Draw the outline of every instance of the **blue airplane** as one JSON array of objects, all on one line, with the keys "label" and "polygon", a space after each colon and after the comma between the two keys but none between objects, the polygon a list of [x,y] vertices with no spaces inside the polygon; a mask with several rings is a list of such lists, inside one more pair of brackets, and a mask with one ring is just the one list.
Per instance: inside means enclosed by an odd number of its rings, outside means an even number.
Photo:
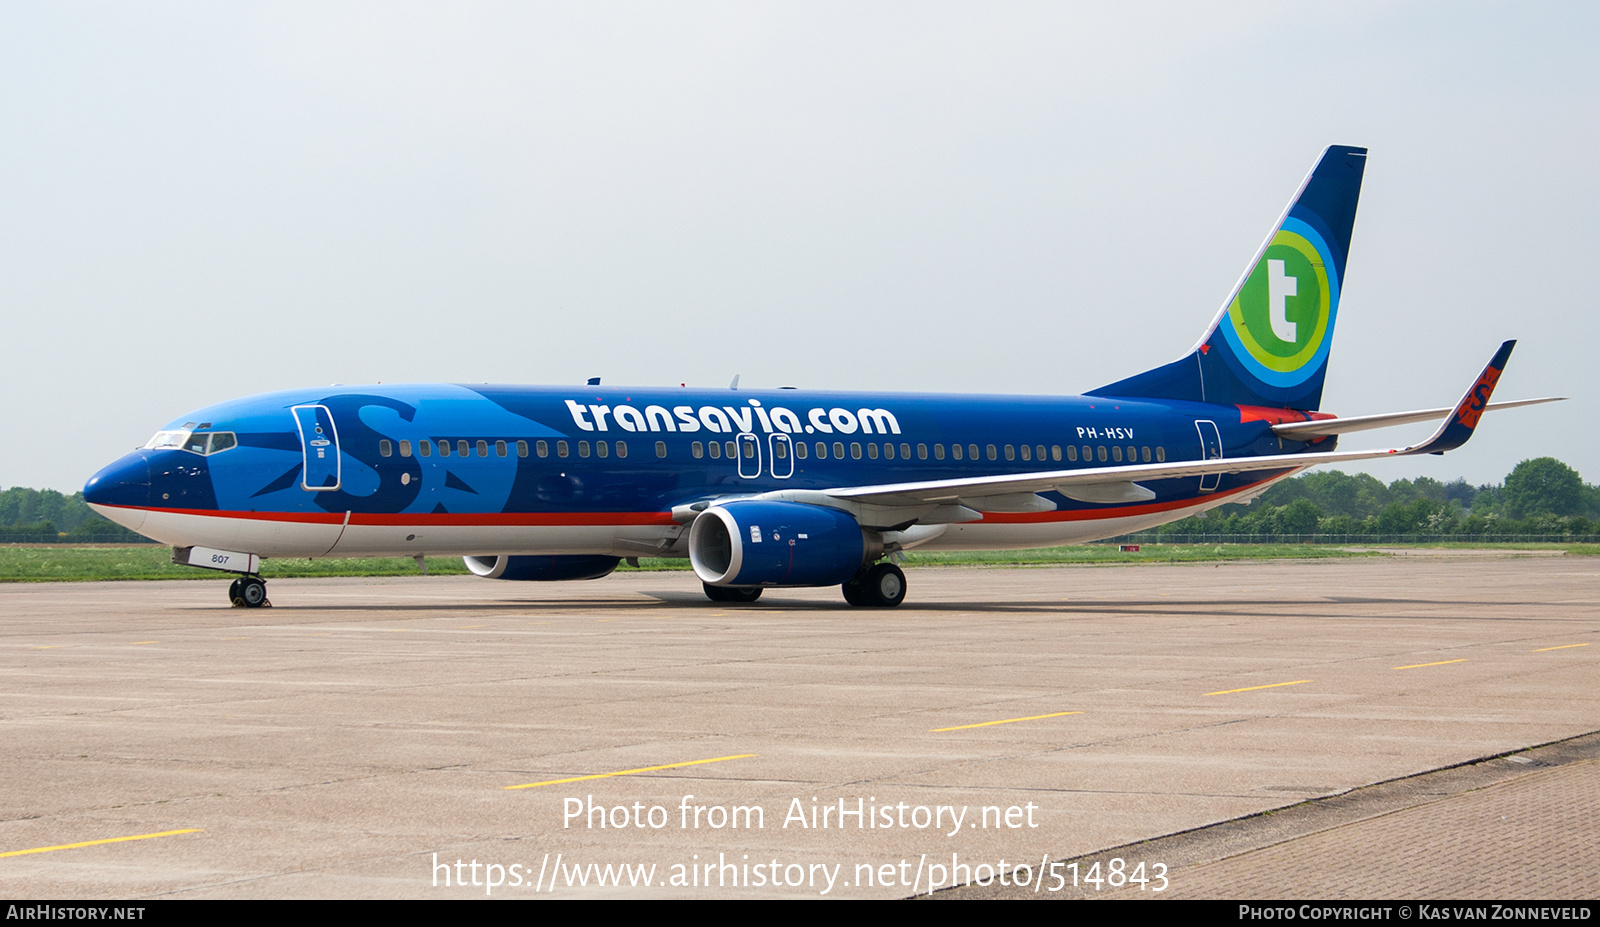
[{"label": "blue airplane", "polygon": [[[1247,502],[1275,482],[1314,465],[1452,450],[1468,440],[1484,410],[1549,401],[1488,402],[1515,342],[1506,341],[1455,407],[1339,419],[1319,409],[1367,150],[1334,145],[1324,152],[1193,349],[1178,360],[1074,397],[635,388],[424,384],[290,390],[226,402],[185,415],[87,481],[83,497],[105,517],[174,548],[174,562],[239,574],[228,595],[235,606],[270,605],[259,570],[262,558],[388,556],[462,555],[473,574],[502,580],[571,580],[604,577],[625,557],[687,557],[712,601],[750,602],[767,587],[839,585],[852,606],[896,606],[906,596],[905,574],[888,558],[908,549],[1007,549],[1080,543],[1145,529],[1227,503]],[[1432,437],[1412,447],[1336,452],[1337,436],[1355,430],[1443,419]]]}]

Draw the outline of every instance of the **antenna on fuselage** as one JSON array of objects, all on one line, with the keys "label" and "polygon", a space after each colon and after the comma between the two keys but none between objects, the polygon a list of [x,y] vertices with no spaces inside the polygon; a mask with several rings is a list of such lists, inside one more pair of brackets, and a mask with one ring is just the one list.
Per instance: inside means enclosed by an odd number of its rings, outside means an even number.
[{"label": "antenna on fuselage", "polygon": [[735,373],[729,385],[729,390],[736,390],[738,386],[740,375]]},{"label": "antenna on fuselage", "polygon": [[592,377],[587,379],[587,385],[592,386],[596,386],[600,385],[601,381],[601,377]]}]

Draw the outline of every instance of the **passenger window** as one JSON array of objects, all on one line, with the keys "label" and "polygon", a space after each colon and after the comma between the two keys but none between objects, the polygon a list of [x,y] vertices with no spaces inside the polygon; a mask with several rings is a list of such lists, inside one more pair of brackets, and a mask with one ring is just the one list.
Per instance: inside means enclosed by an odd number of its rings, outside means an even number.
[{"label": "passenger window", "polygon": [[517,454],[519,458],[525,458],[529,456],[529,450],[527,440],[519,440],[516,442],[517,448]]},{"label": "passenger window", "polygon": [[1141,448],[1141,458],[1143,462],[1150,462],[1152,458],[1151,449],[1147,446]]},{"label": "passenger window", "polygon": [[704,447],[702,442],[698,441],[694,441],[691,445],[691,454],[694,459],[701,459],[704,455]]},{"label": "passenger window", "polygon": [[972,460],[978,460],[979,456],[978,445],[974,444],[967,445],[968,457]]},{"label": "passenger window", "polygon": [[380,439],[379,444],[379,452],[381,457],[387,458],[393,456],[393,447],[392,442],[388,439]]},{"label": "passenger window", "polygon": [[782,443],[776,443],[773,447],[773,454],[776,459],[787,459],[788,455],[786,445]]},{"label": "passenger window", "polygon": [[1105,462],[1108,458],[1108,452],[1106,446],[1098,446],[1097,451],[1098,461]]},{"label": "passenger window", "polygon": [[1029,445],[1022,445],[1020,448],[1021,457],[1023,461],[1027,461],[1031,460],[1031,451]]},{"label": "passenger window", "polygon": [[620,458],[626,458],[628,455],[628,450],[624,441],[618,440],[615,445],[616,456]]},{"label": "passenger window", "polygon": [[1122,462],[1122,448],[1119,446],[1115,446],[1111,448],[1112,456],[1114,462]]},{"label": "passenger window", "polygon": [[850,448],[852,459],[861,459],[862,455],[862,445],[858,442],[851,442]]},{"label": "passenger window", "polygon": [[895,446],[891,443],[885,443],[883,447],[883,455],[885,459],[895,459]]},{"label": "passenger window", "polygon": [[565,440],[558,440],[556,445],[557,455],[561,458],[567,458],[569,455],[569,443]]},{"label": "passenger window", "polygon": [[[1068,460],[1074,462],[1078,460],[1077,447],[1070,445],[1066,449],[1066,455]],[[1059,451],[1058,455],[1057,459],[1059,459]]]},{"label": "passenger window", "polygon": [[451,454],[451,443],[447,440],[440,440],[438,444],[440,456],[445,457],[449,457]]},{"label": "passenger window", "polygon": [[803,441],[795,443],[795,456],[799,459],[807,459],[808,453],[807,445]]},{"label": "passenger window", "polygon": [[596,442],[596,448],[597,456],[601,458],[606,458],[609,454],[608,442],[602,440]]},{"label": "passenger window", "polygon": [[964,456],[964,449],[962,445],[958,444],[954,444],[952,447],[952,456],[954,460],[962,460]]},{"label": "passenger window", "polygon": [[721,459],[721,442],[713,441],[708,443],[708,448],[710,459]]},{"label": "passenger window", "polygon": [[986,446],[987,456],[989,460],[996,460],[998,456],[996,446],[992,444]]},{"label": "passenger window", "polygon": [[755,448],[755,444],[753,441],[743,442],[743,455],[746,459],[750,459],[754,457]]},{"label": "passenger window", "polygon": [[843,459],[845,455],[844,452],[844,446],[842,442],[834,442],[832,446],[832,451],[834,459]]},{"label": "passenger window", "polygon": [[479,439],[476,443],[477,456],[481,458],[488,456],[488,445],[486,440]]},{"label": "passenger window", "polygon": [[1051,452],[1052,450],[1052,459],[1055,461],[1062,461],[1062,448],[1058,445],[1052,445]]},{"label": "passenger window", "polygon": [[910,447],[909,443],[900,443],[900,455],[901,459],[910,459],[911,455]]},{"label": "passenger window", "polygon": [[495,444],[496,455],[499,457],[506,457],[508,454],[508,449],[507,442],[503,440],[497,440]]},{"label": "passenger window", "polygon": [[549,451],[549,445],[546,440],[540,439],[535,443],[535,450],[538,457],[543,458],[547,458]]},{"label": "passenger window", "polygon": [[411,442],[407,439],[402,439],[399,443],[400,457],[412,457],[412,449]]},{"label": "passenger window", "polygon": [[1166,462],[1165,448],[1161,446],[1157,446],[1156,451],[1156,458],[1158,462]]},{"label": "passenger window", "polygon": [[945,450],[943,444],[935,444],[933,449],[934,453],[934,458],[937,460],[943,460],[945,456]]},{"label": "passenger window", "polygon": [[866,447],[869,458],[876,460],[879,455],[878,446],[876,443],[868,443]]},{"label": "passenger window", "polygon": [[657,458],[665,458],[667,454],[667,447],[665,441],[657,441],[655,444],[655,451]]},{"label": "passenger window", "polygon": [[1086,462],[1091,462],[1093,459],[1093,450],[1090,446],[1086,445],[1082,447],[1082,459]]},{"label": "passenger window", "polygon": [[924,443],[919,443],[917,446],[917,455],[919,460],[926,460],[928,457],[928,446]]},{"label": "passenger window", "polygon": [[581,458],[588,458],[591,453],[591,448],[589,442],[585,440],[580,440],[577,445],[578,456]]},{"label": "passenger window", "polygon": [[433,445],[431,440],[423,440],[418,442],[418,448],[421,457],[431,457]]},{"label": "passenger window", "polygon": [[469,441],[465,439],[459,439],[457,443],[457,452],[458,456],[465,457],[470,456],[471,448]]},{"label": "passenger window", "polygon": [[724,445],[725,456],[730,459],[736,459],[737,455],[736,445],[734,441],[727,441]]},{"label": "passenger window", "polygon": [[1041,461],[1045,460],[1045,451],[1043,445],[1037,445],[1035,448],[1035,454],[1037,459]]},{"label": "passenger window", "polygon": [[827,459],[828,455],[827,448],[827,443],[819,441],[815,443],[815,450],[817,459]]},{"label": "passenger window", "polygon": [[[1006,460],[1011,461],[1015,459],[1016,455],[1015,449],[1012,445],[1008,444],[1004,446],[1004,454]],[[991,451],[991,459],[993,459],[993,455]]]}]

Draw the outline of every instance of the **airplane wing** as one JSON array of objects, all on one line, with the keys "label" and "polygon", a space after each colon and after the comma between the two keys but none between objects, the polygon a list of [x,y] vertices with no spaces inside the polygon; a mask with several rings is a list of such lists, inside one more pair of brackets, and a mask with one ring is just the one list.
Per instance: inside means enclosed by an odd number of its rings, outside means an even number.
[{"label": "airplane wing", "polygon": [[[1314,465],[1423,454],[1440,454],[1459,447],[1470,438],[1483,412],[1490,408],[1489,399],[1516,341],[1505,341],[1435,434],[1420,444],[1399,448],[1290,454],[1113,466],[843,488],[810,493],[849,503],[889,507],[917,507],[993,500],[1000,508],[980,507],[989,511],[1024,511],[1051,506],[1045,499],[1030,505],[1028,496],[1055,490],[1070,498],[1091,502],[1128,503],[1154,498],[1154,493],[1137,483],[1145,481],[1227,473],[1303,469]],[[798,495],[779,491],[774,497],[790,497]]]},{"label": "airplane wing", "polygon": [[[1302,440],[1373,429],[1440,419],[1453,412],[1452,407],[1416,411],[1324,419],[1276,424],[1271,429],[1279,436]],[[1544,398],[1496,402],[1486,404],[1483,411],[1493,411],[1564,400],[1568,397],[1546,397]]]}]

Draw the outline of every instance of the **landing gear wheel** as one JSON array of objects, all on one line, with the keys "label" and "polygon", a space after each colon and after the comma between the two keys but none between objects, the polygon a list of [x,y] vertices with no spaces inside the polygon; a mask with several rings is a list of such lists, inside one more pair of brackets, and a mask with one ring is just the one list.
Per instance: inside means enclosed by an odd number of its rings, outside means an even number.
[{"label": "landing gear wheel", "polygon": [[258,577],[250,576],[237,581],[238,594],[233,600],[235,604],[250,608],[269,606],[264,581]]},{"label": "landing gear wheel", "polygon": [[703,584],[704,592],[711,601],[722,602],[751,603],[759,599],[763,591],[762,587],[744,587],[716,586],[709,584]]},{"label": "landing gear wheel", "polygon": [[891,562],[880,562],[869,569],[859,582],[865,604],[874,607],[895,607],[903,602],[906,592],[906,582],[903,572]]},{"label": "landing gear wheel", "polygon": [[230,585],[228,596],[229,601],[233,607],[246,607],[242,597],[242,587],[245,580],[241,577],[233,581]]},{"label": "landing gear wheel", "polygon": [[864,607],[869,604],[865,591],[858,581],[853,580],[843,584],[841,588],[846,601],[850,606]]}]

